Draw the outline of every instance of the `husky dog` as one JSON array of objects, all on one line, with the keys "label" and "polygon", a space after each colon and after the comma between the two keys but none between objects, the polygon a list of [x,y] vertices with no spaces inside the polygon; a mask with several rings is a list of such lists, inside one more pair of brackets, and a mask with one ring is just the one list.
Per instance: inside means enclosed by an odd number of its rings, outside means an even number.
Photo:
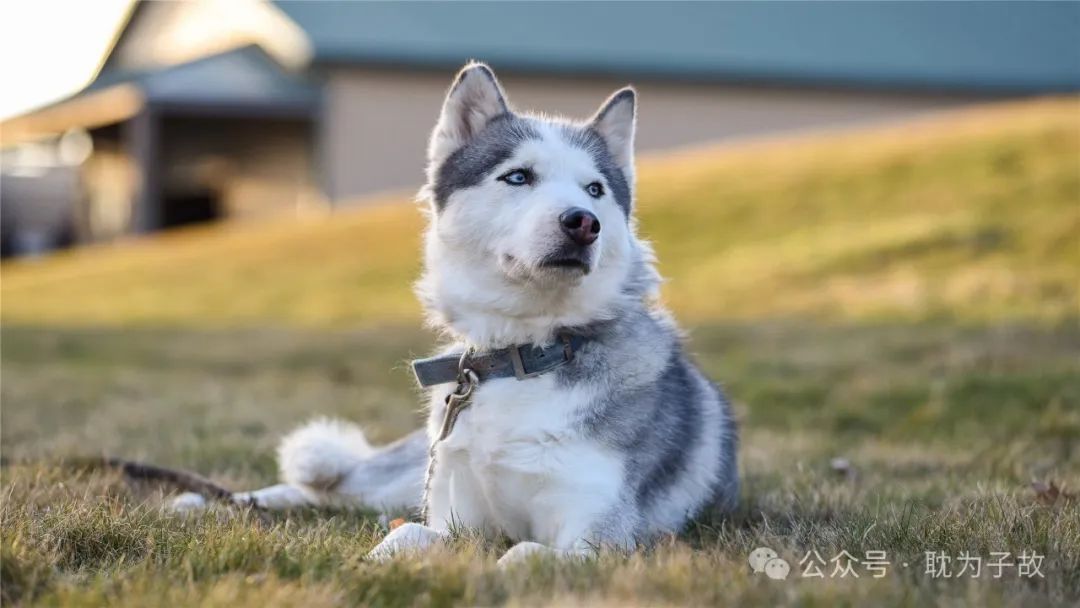
[{"label": "husky dog", "polygon": [[358,428],[337,421],[317,421],[286,437],[278,450],[284,484],[234,496],[234,500],[273,509],[303,504],[351,504],[383,509],[422,507],[425,521],[396,527],[370,554],[377,559],[429,547],[460,525],[519,542],[499,560],[502,565],[538,552],[580,556],[601,547],[627,549],[681,528],[706,506],[731,507],[737,498],[736,431],[731,409],[719,391],[683,353],[678,327],[655,300],[659,281],[650,247],[636,235],[633,188],[636,93],[631,87],[615,92],[587,122],[577,122],[516,112],[489,67],[473,62],[462,69],[450,87],[428,147],[428,182],[420,194],[430,207],[423,275],[416,288],[433,324],[453,341],[439,356],[414,363],[420,383],[429,386],[428,426],[388,446],[373,449]]}]

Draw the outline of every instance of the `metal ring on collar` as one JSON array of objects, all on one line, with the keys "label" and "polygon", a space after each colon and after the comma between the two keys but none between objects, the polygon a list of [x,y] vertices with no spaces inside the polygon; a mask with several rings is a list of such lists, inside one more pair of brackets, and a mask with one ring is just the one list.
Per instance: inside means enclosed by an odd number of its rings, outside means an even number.
[{"label": "metal ring on collar", "polygon": [[465,378],[466,370],[471,371],[466,368],[466,363],[468,359],[474,351],[473,347],[468,347],[463,352],[458,362],[457,379],[459,383],[465,383]]},{"label": "metal ring on collar", "polygon": [[458,372],[457,376],[458,384],[453,394],[460,400],[463,400],[469,396],[474,388],[479,382],[479,378],[475,371],[470,368],[466,367],[467,360],[474,351],[472,347],[468,347],[462,354],[458,363]]}]

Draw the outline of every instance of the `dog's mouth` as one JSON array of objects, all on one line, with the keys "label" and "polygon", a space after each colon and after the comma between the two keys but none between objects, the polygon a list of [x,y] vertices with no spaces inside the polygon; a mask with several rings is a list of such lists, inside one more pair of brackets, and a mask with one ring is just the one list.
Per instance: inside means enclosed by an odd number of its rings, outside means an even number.
[{"label": "dog's mouth", "polygon": [[539,262],[538,268],[561,270],[584,274],[588,274],[591,270],[591,266],[589,261],[586,256],[558,254],[546,257]]},{"label": "dog's mouth", "polygon": [[589,273],[591,269],[590,264],[584,259],[573,257],[558,257],[554,258],[546,258],[540,262],[539,267],[544,268],[551,268],[573,270],[580,271],[585,274]]},{"label": "dog's mouth", "polygon": [[524,264],[520,259],[508,254],[502,254],[501,264],[510,277],[516,280],[549,282],[554,281],[558,283],[566,281],[575,281],[589,274],[593,267],[591,253],[586,250],[577,251],[565,248],[550,253],[532,264]]}]

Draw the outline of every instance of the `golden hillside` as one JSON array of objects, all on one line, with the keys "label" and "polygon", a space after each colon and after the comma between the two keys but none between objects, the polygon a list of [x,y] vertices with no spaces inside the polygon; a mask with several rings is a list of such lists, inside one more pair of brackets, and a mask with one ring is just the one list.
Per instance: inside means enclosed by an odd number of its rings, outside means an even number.
[{"label": "golden hillside", "polygon": [[[951,317],[980,321],[1013,318],[1054,322],[1077,315],[1080,299],[1080,98],[1062,98],[993,106],[947,114],[904,125],[700,150],[641,160],[639,171],[639,211],[642,233],[655,242],[666,282],[664,296],[684,319],[695,322],[732,318],[807,316],[816,318]],[[267,324],[332,326],[414,321],[420,314],[409,288],[418,271],[421,215],[414,204],[384,201],[319,218],[203,228],[6,264],[2,268],[2,317],[5,324],[222,326]]]}]

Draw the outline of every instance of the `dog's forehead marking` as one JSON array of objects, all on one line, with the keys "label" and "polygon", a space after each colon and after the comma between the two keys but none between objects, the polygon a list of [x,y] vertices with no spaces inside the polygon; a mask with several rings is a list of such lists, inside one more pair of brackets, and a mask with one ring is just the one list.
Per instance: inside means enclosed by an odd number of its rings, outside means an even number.
[{"label": "dog's forehead marking", "polygon": [[538,137],[521,143],[515,152],[506,162],[510,164],[519,163],[523,166],[529,166],[537,173],[540,180],[545,181],[550,179],[578,181],[591,180],[599,176],[599,169],[590,153],[565,137],[561,126],[549,123],[538,123],[534,125]]},{"label": "dog's forehead marking", "polygon": [[511,156],[522,142],[537,138],[538,134],[532,124],[516,115],[505,113],[493,119],[470,141],[450,155],[439,167],[432,185],[436,208],[441,211],[452,193],[458,190],[476,186],[494,169]]},{"label": "dog's forehead marking", "polygon": [[[453,192],[478,185],[498,167],[514,156],[525,142],[542,142],[555,155],[566,151],[563,145],[584,151],[595,169],[603,176],[617,205],[629,216],[633,202],[629,180],[615,162],[602,136],[590,127],[506,113],[493,118],[476,137],[449,156],[437,170],[432,188],[436,209],[442,212]],[[535,153],[542,154],[545,150],[538,148]]]}]

